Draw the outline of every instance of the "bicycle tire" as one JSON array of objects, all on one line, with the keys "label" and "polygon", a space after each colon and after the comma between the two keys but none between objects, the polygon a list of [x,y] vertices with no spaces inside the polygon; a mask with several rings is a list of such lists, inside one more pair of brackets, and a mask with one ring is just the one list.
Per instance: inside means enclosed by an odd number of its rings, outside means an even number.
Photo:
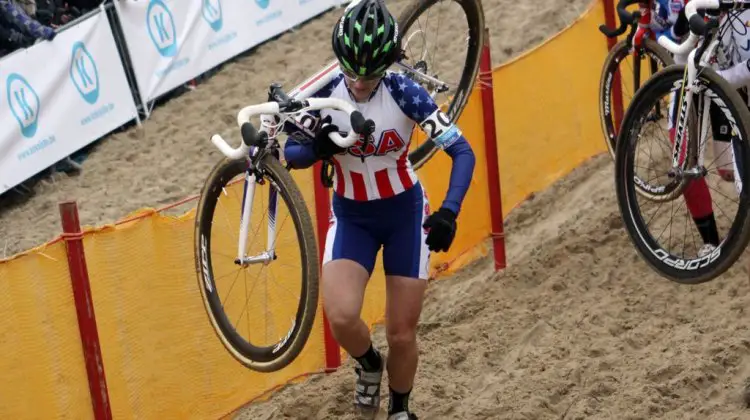
[{"label": "bicycle tire", "polygon": [[228,181],[247,170],[249,158],[233,160],[225,158],[216,164],[208,176],[201,193],[196,216],[194,250],[197,276],[205,309],[214,331],[224,346],[233,357],[249,369],[261,372],[271,372],[280,370],[295,360],[302,350],[308,339],[314,323],[318,305],[319,277],[318,252],[313,223],[301,192],[290,174],[272,154],[267,154],[256,163],[263,174],[277,184],[281,196],[287,205],[294,224],[300,246],[303,282],[294,325],[290,330],[287,336],[274,345],[263,347],[256,347],[244,340],[234,329],[229,322],[220,302],[214,280],[210,249],[212,220],[218,197]]},{"label": "bicycle tire", "polygon": [[[631,54],[626,40],[622,40],[615,44],[612,48],[605,59],[600,77],[599,92],[599,111],[601,127],[610,156],[614,159],[616,146],[617,134],[613,117],[612,108],[609,104],[614,80],[614,75],[618,68],[621,61]],[[656,42],[649,38],[643,38],[641,54],[646,54],[660,65],[662,69],[675,63],[670,53]]]},{"label": "bicycle tire", "polygon": [[[462,113],[476,82],[479,69],[482,48],[484,43],[484,32],[485,26],[483,9],[480,0],[452,0],[460,5],[466,14],[469,27],[469,35],[467,57],[457,91],[450,104],[446,113],[452,122],[456,122]],[[407,33],[415,21],[428,9],[442,0],[416,0],[403,11],[398,19],[400,30],[403,34]],[[408,157],[414,170],[418,169],[433,157],[437,150],[435,143],[429,140],[409,153]]]},{"label": "bicycle tire", "polygon": [[[682,284],[700,284],[714,279],[730,268],[738,259],[750,241],[750,224],[748,220],[750,208],[750,195],[744,186],[740,194],[737,214],[724,241],[710,255],[690,260],[682,259],[662,249],[645,228],[643,217],[635,206],[636,190],[632,181],[634,174],[634,155],[632,151],[637,135],[633,135],[639,120],[662,95],[671,91],[685,76],[685,65],[672,65],[658,72],[647,81],[635,95],[623,119],[622,129],[618,136],[615,160],[615,186],[619,209],[627,232],[639,253],[651,268],[664,277],[674,282]],[[750,112],[737,91],[733,88],[711,68],[703,68],[698,74],[698,80],[714,93],[727,107],[723,112],[733,117],[739,137],[739,157],[744,162],[750,162],[750,150],[748,134],[750,127]],[[750,165],[744,164],[739,178],[746,182],[750,177]],[[690,148],[697,151],[697,146],[691,143]],[[696,137],[690,136],[690,141],[694,143]]]}]

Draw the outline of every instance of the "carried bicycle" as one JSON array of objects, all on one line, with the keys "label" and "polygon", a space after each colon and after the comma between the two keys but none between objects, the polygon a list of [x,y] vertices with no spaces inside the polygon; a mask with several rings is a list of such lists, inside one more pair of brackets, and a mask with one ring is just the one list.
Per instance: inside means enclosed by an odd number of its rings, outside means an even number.
[{"label": "carried bicycle", "polygon": [[[335,78],[337,62],[333,61],[287,94],[279,84],[271,84],[268,94],[268,101],[241,109],[236,117],[243,142],[236,148],[231,148],[221,136],[215,135],[210,139],[225,156],[210,172],[202,189],[196,215],[194,251],[199,288],[210,323],[222,344],[235,359],[252,370],[270,372],[282,369],[297,358],[308,340],[314,323],[318,302],[319,262],[313,222],[302,193],[289,172],[282,164],[278,137],[285,122],[306,111],[329,108],[346,112],[350,115],[352,130],[345,138],[333,132],[331,139],[342,147],[348,147],[375,128],[350,103],[337,99],[323,99],[310,96]],[[419,0],[411,3],[399,17],[400,30],[404,33],[404,56],[394,67],[426,88],[439,105],[447,106],[447,113],[453,122],[461,115],[475,82],[484,35],[484,20],[480,0]],[[460,76],[455,84],[446,82],[435,72],[434,65],[452,61],[453,57],[437,59],[429,54],[430,43],[425,40],[426,26],[420,20],[424,14],[434,19],[433,6],[454,6],[448,21],[457,22],[459,9],[466,18],[465,61],[451,66]],[[427,162],[437,150],[433,142],[429,141],[412,150],[408,157],[416,169]],[[299,245],[299,251],[279,253],[284,224],[290,218],[295,231],[287,238],[290,244]],[[265,280],[248,282],[252,269]],[[435,97],[455,89],[454,93],[448,95],[447,104]],[[256,126],[249,119],[260,116],[260,125]],[[266,319],[273,312],[273,320]]]},{"label": "carried bicycle", "polygon": [[[647,28],[650,23],[649,14],[642,14],[640,9],[630,13],[625,8],[638,3],[643,4],[645,0],[620,0],[616,7],[620,22],[620,26],[615,29],[603,25],[599,26],[599,31],[609,38],[616,38],[623,34],[629,27],[630,31],[626,38],[616,43],[610,50],[604,61],[599,86],[599,110],[601,126],[608,150],[613,159],[615,155],[615,145],[617,137],[617,121],[627,107],[633,92],[637,91],[641,84],[641,70],[644,60],[648,60],[648,69],[651,73],[645,75],[644,80],[663,68],[675,63],[669,52],[656,42],[654,32]],[[621,65],[629,62],[628,58],[632,59],[632,67],[628,72],[620,69]],[[619,116],[615,109],[614,102],[621,106]],[[621,87],[620,91],[616,90],[616,86]],[[626,90],[629,96],[623,96]],[[658,108],[656,112],[662,111]]]},{"label": "carried bicycle", "polygon": [[[481,0],[418,0],[413,2],[400,14],[399,25],[404,34],[404,44],[405,58],[395,64],[402,72],[426,88],[439,106],[443,106],[451,122],[455,122],[459,119],[476,84],[485,34],[484,14]],[[428,140],[410,151],[408,157],[415,171],[436,155],[437,149],[433,141]],[[429,53],[430,43],[425,35],[436,22],[435,52]],[[443,41],[457,43],[451,47],[444,46],[439,35],[444,32],[449,33],[464,33],[464,38],[443,35]],[[459,28],[443,29],[441,24],[457,25]],[[435,55],[440,51],[453,51],[440,56]],[[435,6],[439,9],[436,13],[427,11]],[[465,58],[460,57],[465,51]],[[417,29],[409,33],[413,27]],[[422,22],[421,17],[427,17]]]},{"label": "carried bicycle", "polygon": [[[675,64],[659,71],[638,90],[625,114],[617,142],[615,156],[615,182],[618,204],[626,229],[637,250],[649,265],[662,276],[679,283],[694,284],[710,281],[728,270],[740,256],[750,240],[750,198],[743,184],[750,176],[750,148],[747,143],[750,126],[750,110],[738,91],[710,67],[717,59],[716,51],[722,38],[716,36],[720,21],[715,17],[701,17],[697,10],[725,12],[750,9],[750,1],[691,0],[684,9],[691,29],[688,39],[679,46],[662,35],[657,42],[675,55],[688,57],[686,64]],[[659,225],[679,211],[682,204],[676,201],[681,196],[685,197],[685,206],[698,225],[695,213],[705,214],[709,210],[722,218],[715,220],[716,231],[725,230],[727,234],[712,244],[694,235],[688,215],[676,226],[670,225],[650,231],[649,224]],[[638,181],[644,177],[635,173],[643,167],[636,161],[646,153],[650,161],[660,157],[668,163],[649,182],[653,193],[647,196],[638,192]],[[709,157],[706,153],[709,131],[716,121],[724,121],[727,146],[722,154]],[[735,192],[738,196],[734,215],[705,201],[715,196],[729,199]],[[712,165],[724,160],[723,169],[733,173],[733,182],[709,176]],[[653,121],[653,108],[665,105],[670,108],[667,122]],[[671,246],[681,235],[683,239],[682,250]],[[656,210],[645,211],[640,208],[639,199]],[[671,144],[656,148],[649,140],[661,144],[668,137]],[[696,256],[686,257],[686,249],[697,249]],[[659,243],[666,234],[669,238],[666,244]],[[644,141],[649,147],[638,150]],[[667,130],[669,134],[651,136]],[[718,182],[711,187],[712,179]]]}]

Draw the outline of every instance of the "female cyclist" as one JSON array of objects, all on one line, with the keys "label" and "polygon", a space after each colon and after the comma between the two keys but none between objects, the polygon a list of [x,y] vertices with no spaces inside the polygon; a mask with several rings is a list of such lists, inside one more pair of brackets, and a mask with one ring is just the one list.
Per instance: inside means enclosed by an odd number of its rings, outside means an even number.
[{"label": "female cyclist", "polygon": [[[418,363],[416,329],[427,284],[430,251],[448,251],[456,232],[456,219],[471,181],[475,160],[472,149],[459,130],[439,108],[423,88],[405,76],[386,71],[402,54],[401,37],[397,23],[381,0],[362,0],[349,5],[333,30],[332,47],[339,62],[338,77],[311,96],[340,98],[353,102],[356,108],[376,124],[375,133],[345,150],[333,143],[328,136],[330,132],[350,130],[349,120],[343,112],[326,110],[313,112],[283,127],[288,136],[283,155],[292,169],[308,168],[318,160],[329,160],[334,168],[332,214],[326,239],[321,284],[323,303],[334,337],[357,362],[354,405],[360,411],[373,416],[379,411],[382,373],[387,369],[389,386],[388,420],[417,419],[407,406]],[[448,190],[440,208],[431,215],[425,192],[407,157],[412,129],[417,123],[434,143],[453,159]],[[386,283],[386,334],[389,351],[387,359],[373,347],[368,329],[360,317],[366,286],[373,271],[377,254],[382,246]],[[311,125],[304,124],[311,116],[315,122]]]}]

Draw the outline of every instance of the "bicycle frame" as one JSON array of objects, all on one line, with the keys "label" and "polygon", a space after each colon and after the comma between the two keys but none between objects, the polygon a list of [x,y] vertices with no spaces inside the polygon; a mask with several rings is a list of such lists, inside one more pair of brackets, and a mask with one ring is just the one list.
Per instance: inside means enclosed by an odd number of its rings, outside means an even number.
[{"label": "bicycle frame", "polygon": [[[256,146],[251,146],[249,163],[245,175],[238,247],[236,263],[245,266],[252,264],[262,263],[266,265],[275,259],[276,221],[278,214],[278,191],[274,188],[269,188],[268,219],[266,250],[257,256],[246,257],[245,252],[247,245],[249,226],[252,216],[252,205],[255,193],[255,187],[258,180],[258,173],[255,163],[266,151]],[[335,70],[338,66],[337,62],[333,61],[292,90],[289,95],[292,98],[300,100],[309,98],[312,93],[317,91],[327,84],[331,82],[336,74]],[[261,114],[261,126],[259,131],[265,132],[269,139],[275,140],[285,121],[276,124],[274,115]],[[269,149],[278,147],[277,143],[271,141],[267,147]]]},{"label": "bicycle frame", "polygon": [[[665,36],[660,36],[656,42],[675,55],[687,56],[685,72],[681,89],[681,95],[680,112],[678,117],[672,154],[672,167],[679,172],[693,176],[701,176],[707,142],[709,114],[707,110],[713,98],[720,99],[713,96],[706,96],[696,81],[700,69],[708,65],[720,43],[720,39],[714,33],[707,30],[707,26],[701,25],[700,34],[696,34],[693,26],[703,22],[703,17],[696,23],[693,19],[700,16],[696,14],[698,8],[719,10],[731,4],[733,8],[750,8],[750,1],[704,0],[691,0],[686,7],[686,14],[690,23],[691,29],[687,40],[680,44],[676,44]],[[689,146],[685,140],[686,127],[685,122],[693,104],[693,92],[703,99],[700,125],[699,140],[696,145],[695,155],[690,159]],[[734,182],[738,192],[742,189],[741,181],[737,175]],[[689,159],[695,161],[694,167],[687,169]],[[736,161],[733,156],[735,174],[737,172]],[[711,35],[707,41],[705,34]],[[696,54],[701,59],[696,61]]]},{"label": "bicycle frame", "polygon": [[[609,38],[615,38],[625,32],[629,27],[629,32],[625,40],[633,59],[633,87],[635,91],[640,87],[641,57],[643,53],[643,39],[646,37],[655,41],[657,35],[648,27],[651,23],[651,8],[654,0],[642,1],[644,0],[620,0],[616,7],[618,16],[620,17],[620,27],[616,29],[609,28],[604,25],[599,26],[599,30]],[[657,70],[657,62],[653,57],[649,57],[649,61],[651,74],[655,74]],[[636,12],[629,13],[625,8],[637,3],[639,4],[639,8]]]}]

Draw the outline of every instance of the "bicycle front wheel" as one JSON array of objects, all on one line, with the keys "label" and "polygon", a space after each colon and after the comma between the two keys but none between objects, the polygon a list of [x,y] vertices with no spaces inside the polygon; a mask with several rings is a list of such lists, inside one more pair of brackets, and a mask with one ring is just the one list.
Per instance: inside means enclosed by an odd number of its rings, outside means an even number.
[{"label": "bicycle front wheel", "polygon": [[[301,352],[309,337],[317,310],[319,273],[318,254],[312,220],[301,193],[290,174],[274,156],[267,154],[256,162],[256,171],[249,171],[249,159],[232,160],[224,159],[213,168],[203,188],[197,210],[195,230],[195,255],[197,276],[205,309],[212,327],[223,345],[235,359],[250,369],[262,372],[276,371],[290,364]],[[243,205],[247,200],[250,206],[247,244],[240,260],[238,248]],[[250,174],[260,177],[253,182]]]},{"label": "bicycle front wheel", "polygon": [[[685,65],[673,65],[653,75],[636,94],[625,115],[617,141],[615,161],[615,186],[619,209],[626,229],[637,250],[651,268],[667,279],[682,284],[696,284],[710,281],[728,270],[738,259],[750,241],[750,197],[743,184],[750,178],[750,149],[748,135],[750,127],[750,112],[738,92],[710,68],[700,69],[693,89],[684,88]],[[723,132],[724,122],[721,129],[712,129],[705,124],[714,124],[707,114],[713,106],[723,118],[714,121],[726,121],[729,128],[724,151],[729,156],[703,154],[709,133]],[[637,180],[645,178],[649,180],[666,179],[660,197],[669,199],[653,200],[638,190]],[[675,125],[686,126],[687,147],[678,145],[679,155],[673,152]],[[651,119],[655,106],[668,107],[670,102],[674,106],[670,116],[661,121]],[[683,95],[693,97],[689,114],[682,114]],[[636,173],[636,169],[644,169],[646,164],[655,162],[658,169],[649,169],[649,178]],[[728,182],[719,175],[721,170],[733,172],[735,182]],[[675,168],[673,164],[676,156],[683,167]]]},{"label": "bicycle front wheel", "polygon": [[[452,122],[456,122],[461,115],[476,82],[484,39],[485,22],[482,6],[480,0],[415,0],[400,14],[399,27],[403,34],[403,45],[407,58],[401,61],[421,74],[427,75],[444,83],[447,89],[442,89],[437,85],[408,72],[403,73],[430,91],[438,106],[444,107],[446,113]],[[437,151],[435,144],[428,139],[422,144],[418,145],[409,154],[409,160],[415,170],[424,165]]]}]

